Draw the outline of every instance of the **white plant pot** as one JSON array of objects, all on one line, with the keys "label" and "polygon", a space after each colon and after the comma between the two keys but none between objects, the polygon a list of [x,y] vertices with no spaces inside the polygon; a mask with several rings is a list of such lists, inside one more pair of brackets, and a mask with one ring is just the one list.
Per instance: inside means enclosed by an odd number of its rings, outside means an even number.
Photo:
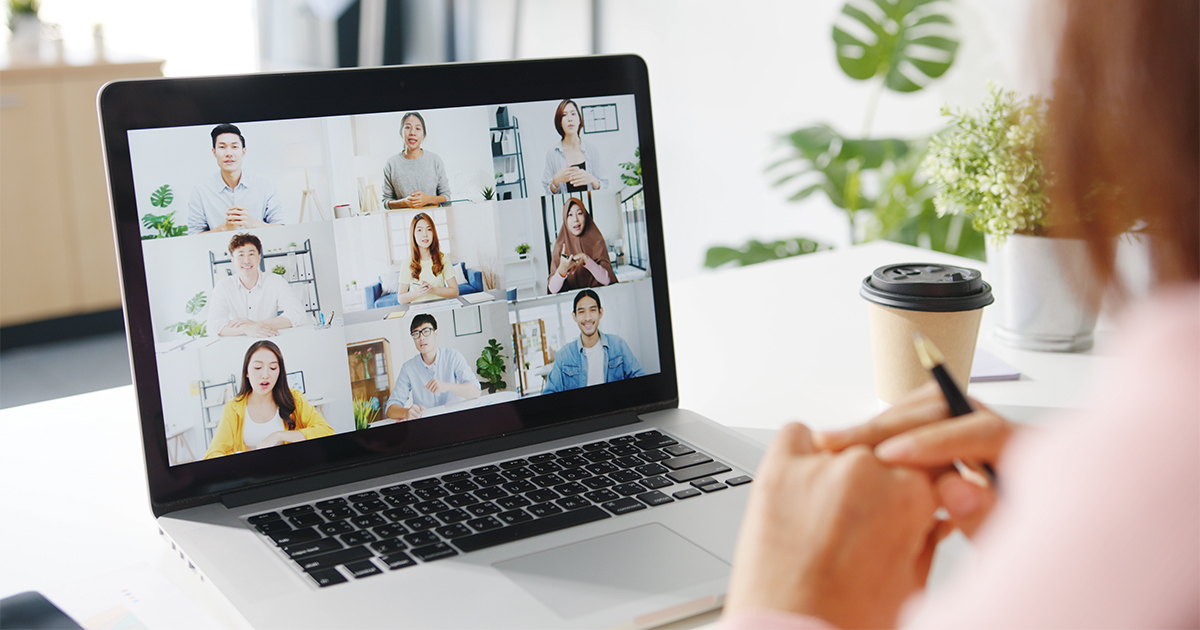
[{"label": "white plant pot", "polygon": [[21,14],[13,17],[11,35],[9,42],[9,52],[13,62],[18,63],[36,63],[40,61],[40,51],[43,23],[36,15]]},{"label": "white plant pot", "polygon": [[987,243],[989,278],[996,298],[991,310],[996,337],[1004,344],[1017,348],[1041,351],[1074,352],[1090,349],[1093,345],[1093,335],[1100,304],[1100,288],[1090,269],[1085,243],[1081,240],[1012,235],[1000,246],[989,236]]}]

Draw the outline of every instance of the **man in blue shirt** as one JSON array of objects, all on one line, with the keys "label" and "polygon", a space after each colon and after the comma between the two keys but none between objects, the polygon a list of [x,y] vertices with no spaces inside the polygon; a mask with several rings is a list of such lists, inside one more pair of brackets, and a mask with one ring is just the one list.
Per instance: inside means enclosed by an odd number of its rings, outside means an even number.
[{"label": "man in blue shirt", "polygon": [[[419,354],[402,365],[391,392],[385,413],[386,417],[402,420],[413,420],[421,417],[428,408],[437,407],[467,399],[475,399],[481,395],[481,387],[462,353],[452,348],[441,349],[437,347],[437,321],[431,314],[423,313],[415,316],[410,326],[410,332]],[[411,397],[411,405],[404,407]]]},{"label": "man in blue shirt", "polygon": [[599,325],[603,312],[598,294],[590,289],[584,289],[575,296],[572,315],[581,332],[580,338],[566,344],[559,349],[543,390],[543,394],[574,389],[646,375],[626,342],[618,336],[599,332]]},{"label": "man in blue shirt", "polygon": [[211,131],[213,154],[220,170],[194,187],[189,203],[188,234],[255,228],[283,223],[281,205],[274,185],[270,180],[243,173],[242,162],[246,152],[245,138],[234,124],[222,123]]}]

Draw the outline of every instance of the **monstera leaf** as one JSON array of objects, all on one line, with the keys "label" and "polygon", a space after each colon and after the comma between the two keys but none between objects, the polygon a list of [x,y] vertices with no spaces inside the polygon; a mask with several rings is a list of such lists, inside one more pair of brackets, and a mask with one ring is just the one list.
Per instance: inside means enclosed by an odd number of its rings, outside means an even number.
[{"label": "monstera leaf", "polygon": [[942,11],[945,7],[945,0],[850,0],[843,7],[832,33],[839,65],[848,76],[860,81],[880,76],[884,77],[883,86],[898,92],[916,92],[944,74],[953,63],[960,42],[954,38],[953,23],[948,15]]},{"label": "monstera leaf", "polygon": [[857,179],[866,171],[874,170],[909,155],[911,142],[896,138],[861,140],[846,138],[828,125],[823,124],[800,129],[788,135],[785,139],[795,149],[795,153],[769,167],[769,171],[797,162],[792,171],[773,183],[778,187],[798,177],[816,175],[806,178],[810,183],[789,198],[794,201],[803,199],[819,190],[823,191],[834,205],[844,210],[855,211],[871,204],[871,200],[862,197]]},{"label": "monstera leaf", "polygon": [[165,208],[173,202],[173,194],[169,185],[165,183],[164,185],[155,190],[151,195],[151,203],[154,207]]}]

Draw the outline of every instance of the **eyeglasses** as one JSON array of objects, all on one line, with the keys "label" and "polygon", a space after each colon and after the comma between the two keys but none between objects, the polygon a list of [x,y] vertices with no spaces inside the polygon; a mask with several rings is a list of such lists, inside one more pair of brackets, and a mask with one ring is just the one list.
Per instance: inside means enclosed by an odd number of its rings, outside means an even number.
[{"label": "eyeglasses", "polygon": [[411,332],[411,335],[414,340],[419,337],[423,337],[427,338],[436,330],[431,327],[427,327]]}]

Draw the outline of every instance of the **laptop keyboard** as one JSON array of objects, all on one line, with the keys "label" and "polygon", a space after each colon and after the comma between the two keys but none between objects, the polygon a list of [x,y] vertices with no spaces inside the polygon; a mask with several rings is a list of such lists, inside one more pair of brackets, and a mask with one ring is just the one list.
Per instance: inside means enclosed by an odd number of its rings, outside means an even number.
[{"label": "laptop keyboard", "polygon": [[245,523],[267,539],[302,572],[322,587],[380,574],[579,525],[696,497],[750,482],[750,476],[740,475],[718,480],[733,469],[659,431],[647,431],[413,481],[244,517]]}]

